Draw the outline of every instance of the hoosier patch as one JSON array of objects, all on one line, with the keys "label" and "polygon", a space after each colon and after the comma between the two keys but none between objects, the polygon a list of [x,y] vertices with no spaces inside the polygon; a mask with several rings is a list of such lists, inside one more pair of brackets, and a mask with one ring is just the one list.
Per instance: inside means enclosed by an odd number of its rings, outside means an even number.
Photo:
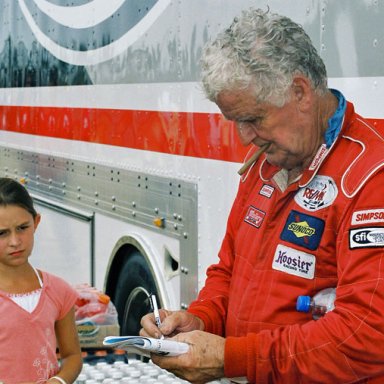
[{"label": "hoosier patch", "polygon": [[276,249],[272,266],[273,269],[293,275],[304,278],[309,279],[313,279],[315,270],[316,259],[314,255],[310,254],[279,244]]}]

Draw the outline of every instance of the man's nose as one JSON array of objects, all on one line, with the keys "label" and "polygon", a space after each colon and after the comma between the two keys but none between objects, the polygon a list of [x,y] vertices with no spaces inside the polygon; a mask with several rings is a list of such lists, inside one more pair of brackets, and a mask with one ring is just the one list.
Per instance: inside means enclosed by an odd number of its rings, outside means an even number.
[{"label": "man's nose", "polygon": [[257,134],[255,130],[250,123],[244,122],[236,122],[236,126],[239,138],[241,142],[241,144],[245,146],[251,143],[257,136]]}]

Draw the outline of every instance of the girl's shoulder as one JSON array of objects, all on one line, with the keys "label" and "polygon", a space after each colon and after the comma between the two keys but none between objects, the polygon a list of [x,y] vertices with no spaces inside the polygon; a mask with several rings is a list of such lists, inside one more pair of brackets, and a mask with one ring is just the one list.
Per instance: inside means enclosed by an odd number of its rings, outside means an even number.
[{"label": "girl's shoulder", "polygon": [[51,273],[47,272],[48,271],[39,270],[42,276],[43,280],[43,286],[45,286],[48,288],[53,288],[56,290],[66,290],[75,291],[75,288],[71,285],[63,278]]}]

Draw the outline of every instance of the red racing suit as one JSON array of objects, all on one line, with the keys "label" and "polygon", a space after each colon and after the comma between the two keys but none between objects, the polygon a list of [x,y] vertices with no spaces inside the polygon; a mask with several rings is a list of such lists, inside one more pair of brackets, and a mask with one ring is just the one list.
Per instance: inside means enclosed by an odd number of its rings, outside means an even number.
[{"label": "red racing suit", "polygon": [[[378,382],[384,382],[384,137],[355,113],[353,105],[348,102],[341,131],[329,149],[323,145],[300,179],[283,190],[279,188],[282,171],[268,164],[262,156],[241,180],[238,192],[229,216],[226,233],[220,250],[218,263],[208,268],[206,284],[188,310],[204,321],[206,331],[226,337],[224,369],[227,377],[246,376],[250,383],[282,383],[287,384],[310,383],[363,383],[377,378]],[[295,311],[296,300],[299,295],[313,295],[327,287],[336,287],[335,309],[317,321],[313,320],[311,314]]]}]

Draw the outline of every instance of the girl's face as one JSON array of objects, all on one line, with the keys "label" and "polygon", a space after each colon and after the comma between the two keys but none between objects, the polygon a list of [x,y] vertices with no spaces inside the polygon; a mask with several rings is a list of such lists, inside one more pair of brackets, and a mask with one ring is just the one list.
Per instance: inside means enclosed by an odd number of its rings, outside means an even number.
[{"label": "girl's face", "polygon": [[27,210],[16,205],[9,205],[5,206],[0,206],[0,264],[7,266],[18,266],[26,263],[32,251],[34,240],[34,233],[40,221],[40,215],[37,215],[35,219],[33,217]]}]

